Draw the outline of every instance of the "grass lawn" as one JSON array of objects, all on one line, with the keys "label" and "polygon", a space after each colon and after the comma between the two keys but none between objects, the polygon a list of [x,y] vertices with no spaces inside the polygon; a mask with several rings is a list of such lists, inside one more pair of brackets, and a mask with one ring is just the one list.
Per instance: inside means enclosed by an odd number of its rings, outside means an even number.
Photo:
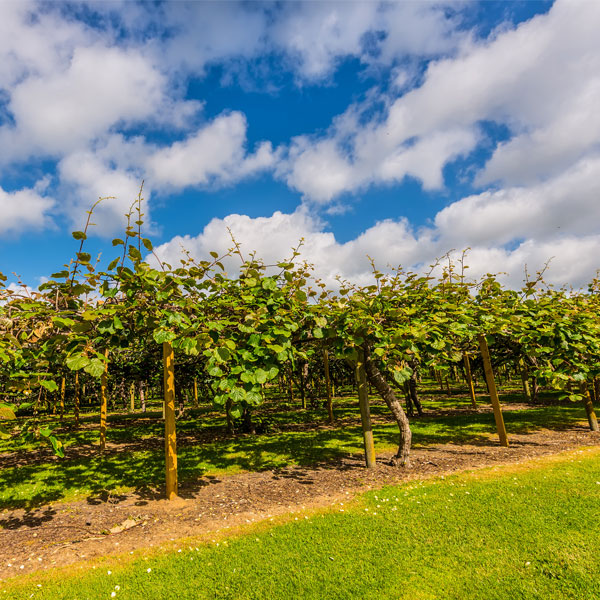
[{"label": "grass lawn", "polygon": [[165,600],[294,598],[311,599],[403,599],[420,600],[483,599],[598,599],[600,563],[600,449],[586,449],[526,463],[390,487],[367,493],[348,504],[277,525],[248,527],[244,535],[196,547],[192,541],[182,543],[179,550],[106,560],[67,572],[32,575],[0,584],[0,599],[77,600],[161,598]]}]

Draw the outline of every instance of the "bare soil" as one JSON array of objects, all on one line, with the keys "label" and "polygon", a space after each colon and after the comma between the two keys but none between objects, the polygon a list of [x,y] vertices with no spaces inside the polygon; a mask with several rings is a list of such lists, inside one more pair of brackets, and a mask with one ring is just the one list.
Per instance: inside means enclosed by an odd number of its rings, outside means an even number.
[{"label": "bare soil", "polygon": [[582,424],[557,431],[545,430],[520,435],[511,434],[509,448],[500,447],[492,435],[487,443],[472,445],[443,445],[412,449],[412,466],[406,469],[389,466],[390,453],[378,455],[376,468],[367,471],[360,455],[309,467],[293,467],[257,473],[247,473],[216,478],[208,476],[193,484],[180,486],[181,500],[169,503],[161,499],[162,489],[119,495],[102,495],[75,502],[51,504],[28,510],[6,510],[0,513],[0,580],[35,571],[79,563],[105,556],[126,555],[140,549],[168,545],[182,538],[197,538],[207,540],[249,523],[268,521],[282,515],[339,504],[367,489],[469,469],[518,462],[531,458],[550,455],[584,446],[600,446],[600,435],[591,432]]}]

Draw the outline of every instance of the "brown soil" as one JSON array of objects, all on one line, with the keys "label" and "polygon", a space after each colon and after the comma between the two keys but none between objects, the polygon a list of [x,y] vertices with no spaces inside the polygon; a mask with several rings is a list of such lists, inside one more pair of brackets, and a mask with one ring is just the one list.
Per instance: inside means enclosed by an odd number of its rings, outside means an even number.
[{"label": "brown soil", "polygon": [[104,556],[127,554],[139,549],[164,545],[181,538],[195,537],[205,539],[222,535],[224,530],[271,519],[281,515],[338,504],[367,489],[414,479],[420,479],[467,469],[517,462],[584,446],[600,446],[600,435],[592,433],[581,424],[558,431],[544,430],[510,437],[511,448],[501,448],[492,436],[487,445],[445,445],[413,449],[412,466],[406,469],[389,466],[390,453],[378,456],[377,467],[371,470],[364,469],[362,457],[352,457],[311,467],[293,467],[258,473],[248,473],[218,478],[205,476],[199,485],[180,487],[182,500],[170,503],[159,499],[160,489],[144,496],[138,493],[90,498],[82,501],[53,504],[30,510],[7,510],[0,513],[0,580],[34,571],[67,565]]}]

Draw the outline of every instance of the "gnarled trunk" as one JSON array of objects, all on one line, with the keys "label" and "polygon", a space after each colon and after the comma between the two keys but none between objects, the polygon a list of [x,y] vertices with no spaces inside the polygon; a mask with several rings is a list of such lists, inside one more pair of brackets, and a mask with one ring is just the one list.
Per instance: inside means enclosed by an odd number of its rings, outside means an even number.
[{"label": "gnarled trunk", "polygon": [[417,387],[417,364],[415,360],[410,361],[410,366],[412,370],[412,373],[408,382],[409,392],[413,403],[417,410],[418,416],[423,416],[423,411],[422,406],[420,400],[418,396]]},{"label": "gnarled trunk", "polygon": [[372,359],[368,347],[365,347],[365,368],[369,379],[380,395],[384,400],[397,422],[399,429],[399,446],[398,451],[391,463],[401,466],[409,466],[410,462],[409,459],[412,435],[407,417],[402,408],[401,404],[390,385],[387,382]]}]

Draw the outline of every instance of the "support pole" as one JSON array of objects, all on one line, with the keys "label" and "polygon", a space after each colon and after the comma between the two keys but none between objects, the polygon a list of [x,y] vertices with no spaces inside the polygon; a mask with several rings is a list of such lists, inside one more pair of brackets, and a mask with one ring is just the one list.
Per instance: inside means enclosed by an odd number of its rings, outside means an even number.
[{"label": "support pole", "polygon": [[472,376],[470,364],[470,359],[468,353],[465,352],[463,356],[464,363],[465,369],[465,373],[471,401],[473,407],[477,409],[477,404],[474,386]]},{"label": "support pole", "polygon": [[61,421],[64,417],[65,405],[65,390],[66,384],[64,375],[61,379],[60,401],[60,417]]},{"label": "support pole", "polygon": [[75,389],[74,393],[75,393],[74,401],[75,425],[77,429],[80,424],[80,416],[79,414],[80,410],[80,406],[79,385],[78,372],[75,372],[75,381],[74,385]]},{"label": "support pole", "polygon": [[170,342],[163,342],[164,387],[165,434],[166,485],[166,496],[168,500],[173,500],[177,498],[178,489],[177,472],[176,436],[175,419],[175,386],[174,363],[174,355],[172,346]]},{"label": "support pole", "polygon": [[325,382],[327,402],[327,407],[329,419],[329,423],[332,424],[334,423],[334,418],[332,404],[332,393],[330,381],[329,361],[328,356],[328,351],[326,348],[323,352],[324,370],[325,378]]},{"label": "support pole", "polygon": [[108,358],[108,349],[105,349],[105,355],[106,359],[104,372],[102,373],[101,378],[100,394],[101,398],[100,419],[100,451],[103,452],[106,447],[106,432],[107,410],[107,380]]},{"label": "support pole", "polygon": [[359,348],[356,366],[356,378],[363,433],[366,464],[367,468],[374,468],[376,463],[374,444],[369,405],[367,387],[367,383],[363,350]]},{"label": "support pole", "polygon": [[198,393],[197,378],[194,378],[193,383],[194,383],[193,392],[194,404],[194,408],[198,408]]},{"label": "support pole", "polygon": [[484,370],[487,383],[493,408],[496,425],[501,445],[505,447],[509,445],[505,426],[494,378],[487,341],[485,335],[479,335],[478,338],[479,343],[484,366]]},{"label": "support pole", "polygon": [[131,413],[135,412],[135,385],[133,381],[130,386],[130,411]]}]

